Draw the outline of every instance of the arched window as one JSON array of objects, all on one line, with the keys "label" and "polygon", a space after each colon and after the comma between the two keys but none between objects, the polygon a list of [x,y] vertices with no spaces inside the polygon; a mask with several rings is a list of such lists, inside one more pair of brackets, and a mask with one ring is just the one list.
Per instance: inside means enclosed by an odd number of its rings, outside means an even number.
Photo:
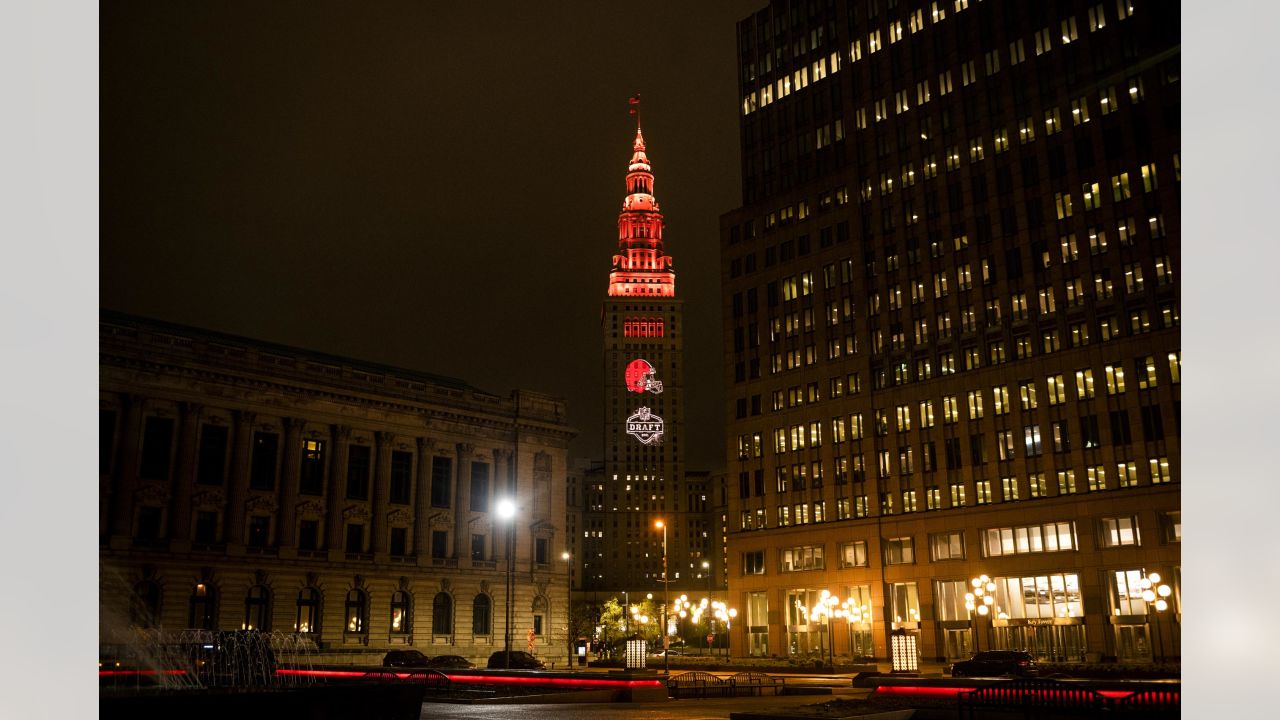
[{"label": "arched window", "polygon": [[249,588],[245,601],[245,618],[241,629],[256,630],[266,631],[270,630],[270,591],[263,585],[256,585]]},{"label": "arched window", "polygon": [[316,588],[308,588],[300,589],[296,603],[297,611],[294,631],[300,633],[319,633],[321,594]]},{"label": "arched window", "polygon": [[446,635],[453,633],[453,610],[451,597],[447,593],[441,592],[434,597],[433,603],[432,630],[433,634]]},{"label": "arched window", "polygon": [[151,580],[143,580],[135,585],[130,600],[130,621],[132,625],[145,628],[156,627],[159,623],[160,590],[158,584]]},{"label": "arched window", "polygon": [[194,586],[189,602],[189,627],[194,628],[211,630],[216,629],[216,589],[202,581]]},{"label": "arched window", "polygon": [[397,634],[406,634],[411,632],[411,615],[412,607],[411,596],[405,591],[396,591],[392,594],[391,605],[390,632]]},{"label": "arched window", "polygon": [[367,596],[363,590],[353,589],[347,593],[345,605],[345,632],[350,633],[356,633],[361,634],[366,632],[367,602]]},{"label": "arched window", "polygon": [[482,593],[475,596],[473,603],[473,626],[472,633],[475,635],[490,635],[492,631],[492,615],[491,611],[492,605],[492,601],[488,595]]}]

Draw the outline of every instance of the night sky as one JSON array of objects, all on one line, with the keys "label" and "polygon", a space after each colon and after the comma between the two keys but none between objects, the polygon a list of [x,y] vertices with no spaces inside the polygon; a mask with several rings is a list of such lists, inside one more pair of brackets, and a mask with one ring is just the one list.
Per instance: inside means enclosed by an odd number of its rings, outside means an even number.
[{"label": "night sky", "polygon": [[741,203],[734,25],[766,2],[269,2],[131,2],[102,4],[100,37],[101,305],[108,309],[453,377],[500,396],[522,387],[565,397],[579,435],[571,454],[598,459],[602,450],[601,312],[634,130],[626,98],[641,92],[644,130],[656,178],[655,192],[667,221],[666,249],[675,259],[678,295],[686,302],[687,445],[690,468],[721,468],[724,460],[717,217]]}]

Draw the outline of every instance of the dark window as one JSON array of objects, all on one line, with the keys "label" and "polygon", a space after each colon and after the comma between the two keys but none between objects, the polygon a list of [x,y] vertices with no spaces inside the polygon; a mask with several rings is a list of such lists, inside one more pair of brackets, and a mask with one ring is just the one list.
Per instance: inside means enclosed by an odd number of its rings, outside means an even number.
[{"label": "dark window", "polygon": [[391,528],[390,544],[389,551],[392,556],[405,556],[407,553],[407,528]]},{"label": "dark window", "polygon": [[320,592],[313,588],[305,588],[300,591],[296,602],[297,612],[295,623],[295,631],[299,633],[320,633]]},{"label": "dark window", "polygon": [[197,583],[194,588],[189,600],[189,622],[188,627],[193,628],[211,630],[216,629],[216,590],[205,583]]},{"label": "dark window", "polygon": [[533,617],[533,629],[535,635],[543,635],[543,616],[539,614],[535,614]]},{"label": "dark window", "polygon": [[244,630],[270,631],[270,596],[269,591],[265,586],[255,585],[250,588],[245,598],[245,609]]},{"label": "dark window", "polygon": [[139,476],[145,479],[162,480],[169,480],[171,448],[174,424],[172,419],[153,417],[148,417],[145,422],[142,452],[139,471]]},{"label": "dark window", "polygon": [[198,511],[196,516],[195,529],[195,542],[202,544],[211,544],[217,542],[218,513],[215,511]]},{"label": "dark window", "polygon": [[252,547],[266,547],[269,541],[270,517],[263,515],[255,515],[250,517],[249,528],[249,535],[248,544]]},{"label": "dark window", "polygon": [[452,634],[453,630],[452,623],[452,599],[448,594],[441,592],[436,595],[433,601],[432,630],[433,634]]},{"label": "dark window", "polygon": [[472,462],[471,467],[471,479],[470,510],[484,512],[489,510],[489,466],[484,463]]},{"label": "dark window", "polygon": [[451,506],[451,488],[453,480],[452,459],[443,457],[433,457],[432,462],[431,503],[432,507],[447,508]]},{"label": "dark window", "polygon": [[351,589],[346,596],[344,616],[345,620],[344,632],[349,633],[363,634],[366,630],[367,596],[361,589]]},{"label": "dark window", "polygon": [[1145,440],[1149,442],[1163,440],[1164,438],[1163,424],[1159,406],[1143,406],[1141,409],[1141,418]]},{"label": "dark window", "polygon": [[971,452],[972,464],[977,465],[985,464],[985,452],[982,433],[970,436]]},{"label": "dark window", "polygon": [[476,635],[487,635],[491,634],[491,612],[492,602],[488,595],[478,594],[473,601],[473,627],[472,632]]},{"label": "dark window", "polygon": [[757,551],[745,552],[743,555],[743,575],[761,574],[765,574],[765,554],[763,550]]},{"label": "dark window", "polygon": [[160,539],[162,509],[155,507],[146,506],[139,508],[138,514],[136,539],[142,543],[154,543]]},{"label": "dark window", "polygon": [[206,485],[222,485],[225,479],[226,460],[228,441],[228,430],[225,426],[204,424],[202,428],[200,443],[198,451],[197,482]]},{"label": "dark window", "polygon": [[371,460],[371,450],[369,446],[351,445],[349,449],[347,475],[346,495],[347,499],[368,500],[369,479]]},{"label": "dark window", "polygon": [[471,559],[474,561],[481,561],[485,560],[485,553],[486,535],[474,534],[471,537]]},{"label": "dark window", "polygon": [[362,553],[364,550],[364,524],[353,523],[347,525],[346,544],[346,553]]},{"label": "dark window", "polygon": [[135,584],[130,600],[130,623],[135,626],[147,628],[156,626],[158,622],[161,593],[158,584],[148,579]]},{"label": "dark window", "polygon": [[305,440],[303,443],[299,483],[299,493],[310,495],[322,495],[324,486],[324,458],[325,442],[318,440]]},{"label": "dark window", "polygon": [[390,502],[398,504],[409,504],[412,473],[412,463],[413,457],[412,453],[400,451],[393,451],[391,461],[390,488]]},{"label": "dark window", "polygon": [[319,520],[301,520],[300,526],[298,546],[300,550],[316,550],[318,547],[318,540]]},{"label": "dark window", "polygon": [[1113,445],[1127,445],[1132,442],[1128,411],[1124,410],[1110,411],[1111,440]]},{"label": "dark window", "polygon": [[392,595],[391,605],[390,632],[397,634],[406,634],[411,632],[412,608],[411,596],[405,591],[395,591]]},{"label": "dark window", "polygon": [[750,473],[746,471],[742,471],[739,475],[739,482],[740,498],[748,498],[751,496],[750,489]]},{"label": "dark window", "polygon": [[1098,419],[1096,415],[1088,415],[1080,417],[1081,440],[1085,448],[1095,448],[1100,447],[1101,443]]},{"label": "dark window", "polygon": [[761,469],[754,470],[753,480],[755,495],[758,497],[764,495],[765,491],[764,471]]},{"label": "dark window", "polygon": [[549,548],[549,540],[545,538],[535,538],[535,562],[538,564],[548,564]]},{"label": "dark window", "polygon": [[274,489],[276,474],[279,437],[277,433],[255,432],[254,435],[250,484],[252,488],[269,490]]},{"label": "dark window", "polygon": [[116,418],[116,412],[111,410],[100,410],[99,419],[100,445],[100,474],[105,475],[110,473],[112,464]]},{"label": "dark window", "polygon": [[431,534],[431,558],[443,558],[447,557],[447,540],[448,536],[446,531],[437,530],[433,530]]},{"label": "dark window", "polygon": [[956,470],[962,468],[962,460],[960,439],[954,438],[946,438],[944,442],[944,448],[946,463],[947,470]]}]

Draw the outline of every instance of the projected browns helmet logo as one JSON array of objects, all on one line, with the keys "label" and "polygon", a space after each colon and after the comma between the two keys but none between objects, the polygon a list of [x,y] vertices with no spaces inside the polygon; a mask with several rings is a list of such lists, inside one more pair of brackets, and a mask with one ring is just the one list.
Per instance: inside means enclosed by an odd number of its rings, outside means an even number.
[{"label": "projected browns helmet logo", "polygon": [[629,363],[626,368],[624,377],[626,386],[629,391],[641,394],[647,391],[654,394],[663,393],[663,382],[656,380],[656,369],[647,361],[643,359],[636,359]]}]

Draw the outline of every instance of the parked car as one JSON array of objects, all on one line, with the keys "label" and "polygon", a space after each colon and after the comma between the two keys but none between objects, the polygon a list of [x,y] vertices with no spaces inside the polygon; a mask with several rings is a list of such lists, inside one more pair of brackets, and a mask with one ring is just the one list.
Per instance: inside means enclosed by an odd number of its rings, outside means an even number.
[{"label": "parked car", "polygon": [[462,656],[454,655],[441,655],[430,658],[425,667],[436,668],[453,668],[458,669],[473,668],[474,664]]},{"label": "parked car", "polygon": [[544,663],[530,653],[523,651],[511,651],[509,665],[507,661],[507,651],[496,651],[489,657],[487,665],[488,669],[545,669]]},{"label": "parked car", "polygon": [[1034,658],[1029,653],[1022,651],[996,650],[975,653],[971,659],[957,662],[950,666],[950,674],[954,677],[975,677],[1008,675],[1017,676],[1030,676],[1036,674],[1037,670]]},{"label": "parked car", "polygon": [[386,653],[382,663],[384,667],[427,667],[430,659],[418,650],[393,650]]}]

